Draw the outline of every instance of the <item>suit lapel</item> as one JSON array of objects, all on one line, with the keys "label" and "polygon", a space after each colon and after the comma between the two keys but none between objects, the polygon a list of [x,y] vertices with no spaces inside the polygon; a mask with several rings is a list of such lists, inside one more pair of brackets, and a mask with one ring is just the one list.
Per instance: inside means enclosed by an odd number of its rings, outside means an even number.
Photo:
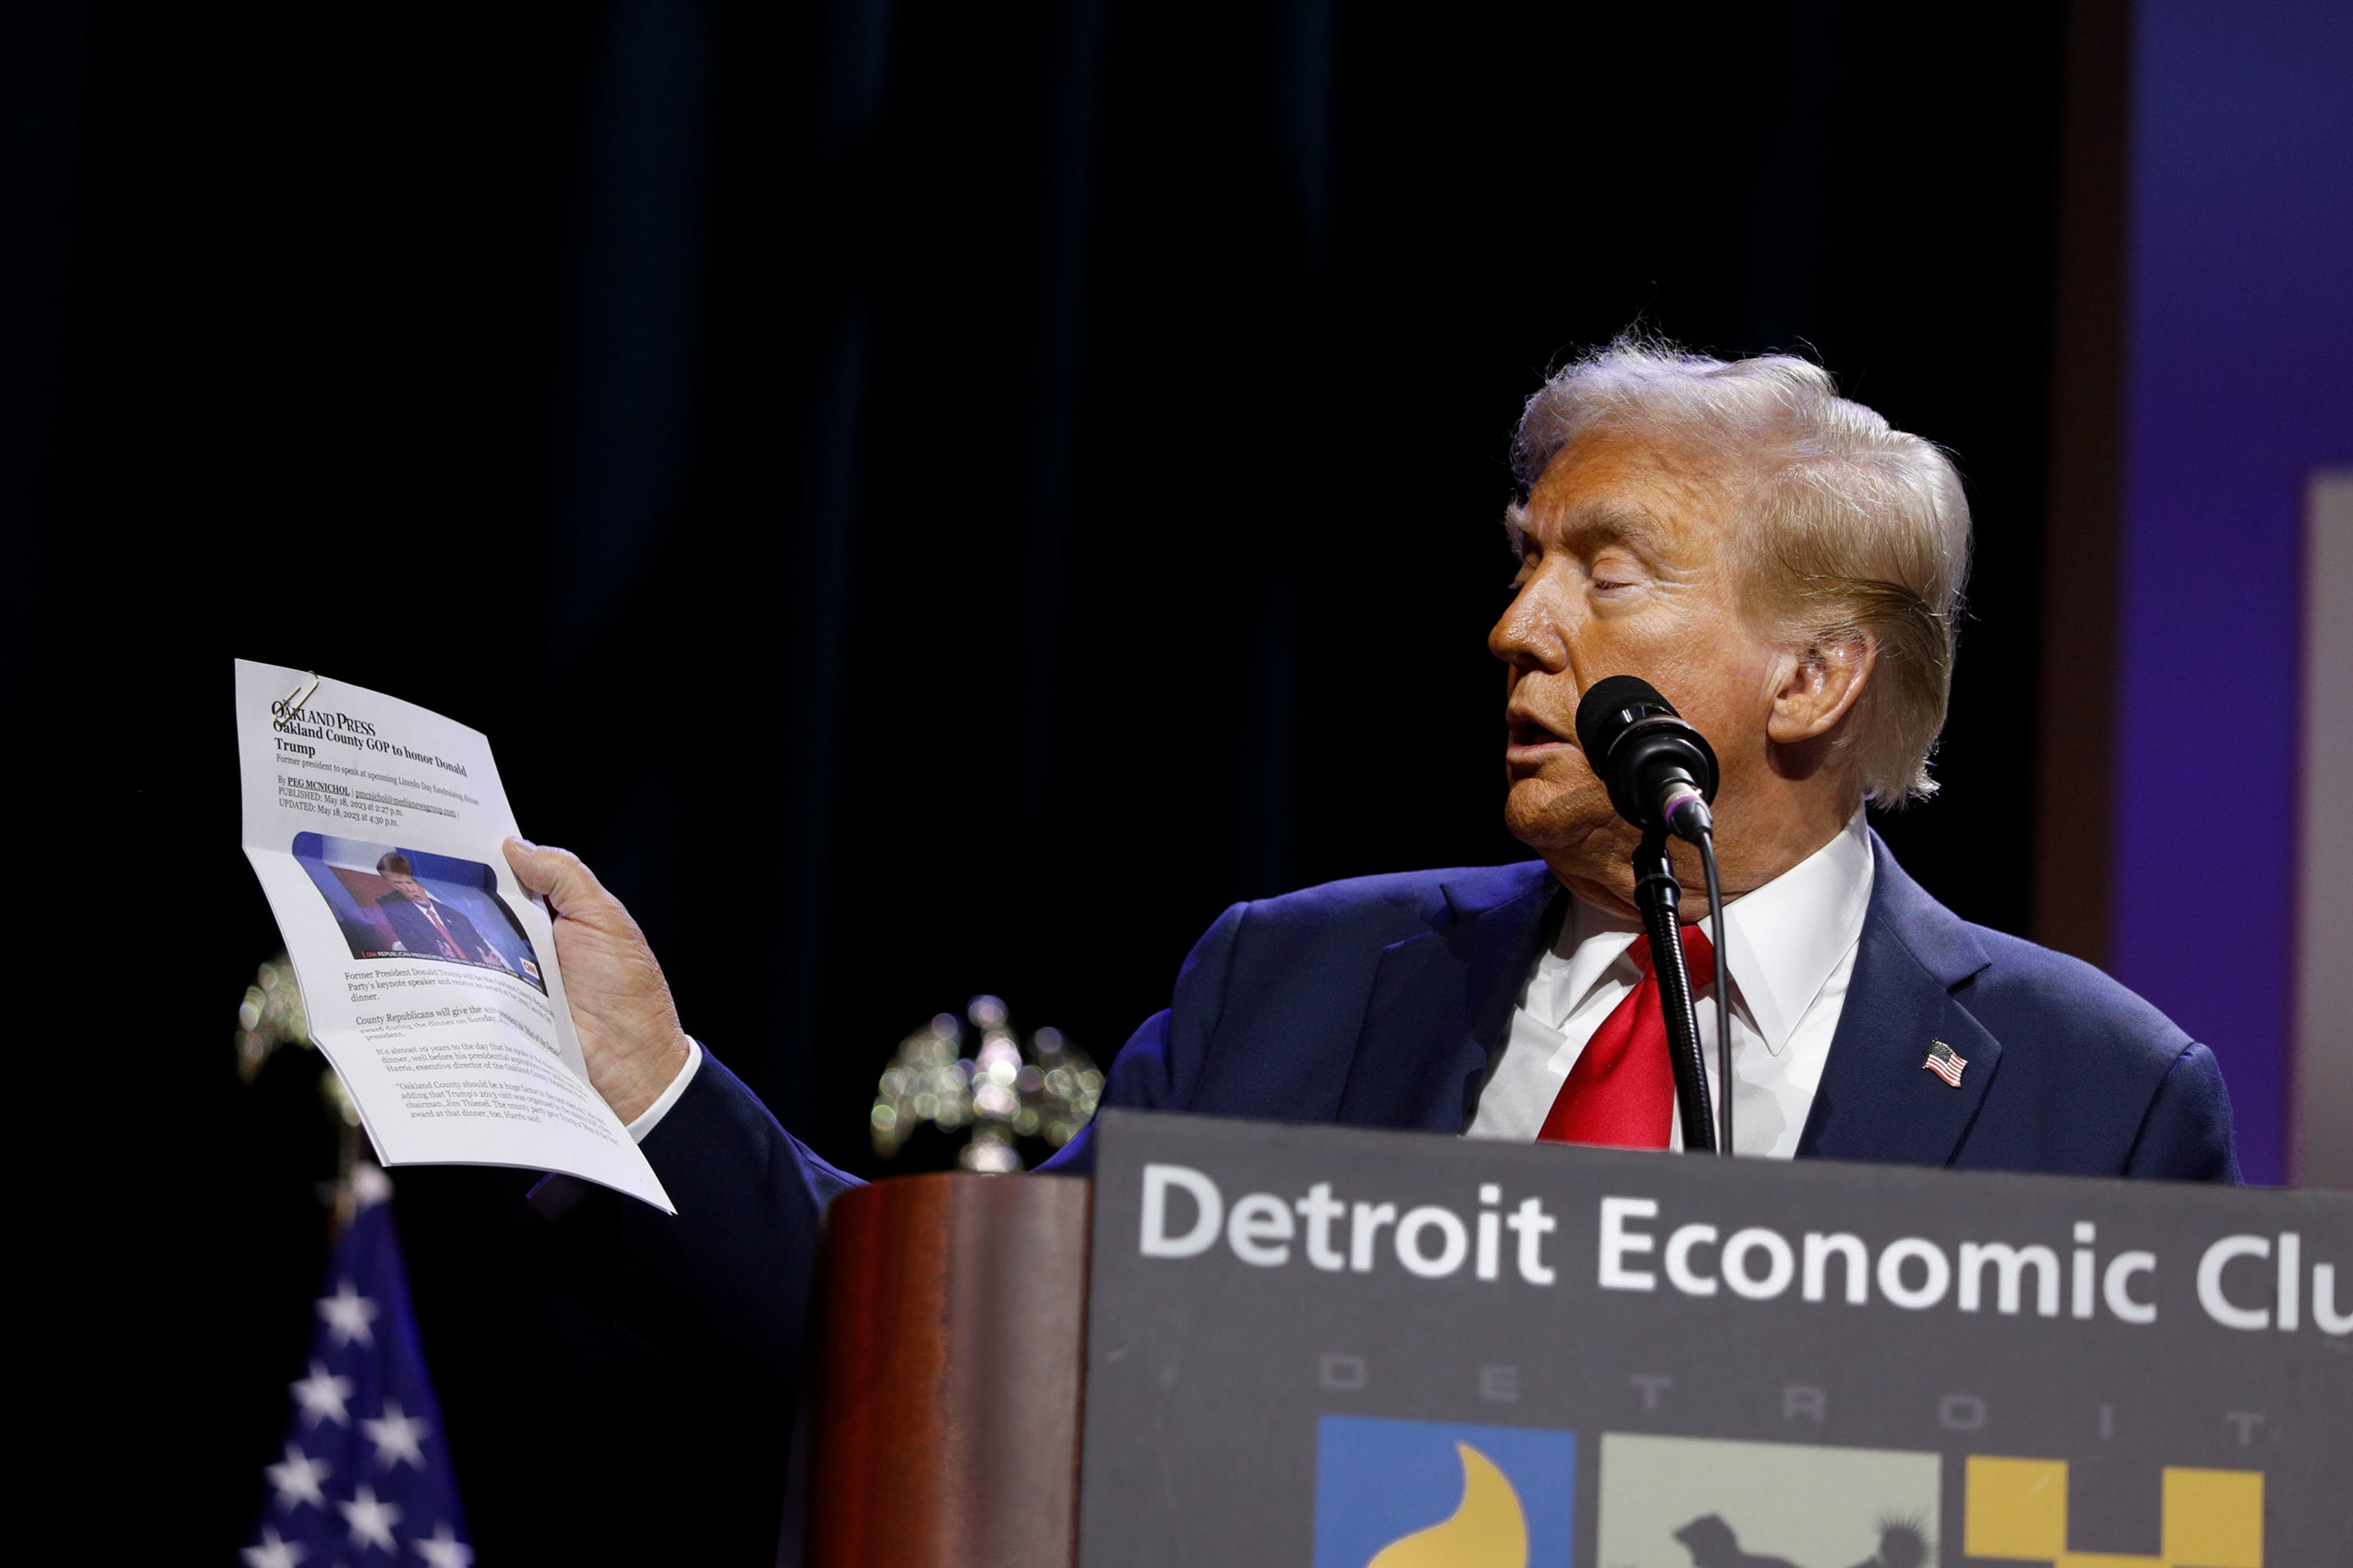
[{"label": "suit lapel", "polygon": [[[1968,927],[1906,876],[1874,833],[1874,885],[1853,971],[1821,1080],[1797,1152],[1801,1157],[1942,1165],[1951,1162],[1997,1071],[2001,1047],[1953,996],[1954,991],[1991,962]],[[1923,1066],[1933,1044],[1940,1040],[1967,1063],[1958,1087]]]},{"label": "suit lapel", "polygon": [[1530,863],[1443,885],[1448,907],[1432,929],[1384,948],[1336,1117],[1344,1124],[1461,1132],[1494,1045],[1508,1027],[1511,1012],[1548,932],[1558,885],[1541,863]]}]

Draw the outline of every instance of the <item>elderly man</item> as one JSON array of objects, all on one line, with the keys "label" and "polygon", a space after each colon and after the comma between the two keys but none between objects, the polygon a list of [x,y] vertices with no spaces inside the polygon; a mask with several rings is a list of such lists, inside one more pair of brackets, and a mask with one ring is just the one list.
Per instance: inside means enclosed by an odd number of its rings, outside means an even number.
[{"label": "elderly man", "polygon": [[[1936,448],[1837,395],[1823,370],[1790,357],[1723,362],[1624,341],[1557,373],[1529,402],[1514,447],[1524,500],[1507,514],[1517,590],[1488,641],[1507,667],[1505,821],[1540,862],[1347,881],[1228,909],[1186,959],[1170,1008],[1145,1022],[1110,1069],[1108,1104],[1494,1137],[1672,1147],[1671,1067],[1631,887],[1634,831],[1618,817],[1573,737],[1579,696],[1601,678],[1629,673],[1651,681],[1712,742],[1723,768],[1716,813],[1729,949],[1722,962],[1687,928],[1695,980],[1723,971],[1731,1001],[1738,1153],[2229,1181],[2237,1179],[2227,1097],[2212,1054],[2092,967],[1958,919],[1910,880],[1864,823],[1865,802],[1893,809],[1934,789],[1926,767],[1946,711],[1970,525],[1958,476]],[[678,1199],[675,1224],[637,1221],[642,1240],[687,1265],[670,1277],[719,1282],[731,1257],[765,1257],[765,1268],[733,1274],[712,1309],[733,1323],[797,1329],[818,1208],[847,1179],[810,1155],[682,1031],[657,966],[626,912],[570,854],[514,844],[515,871],[558,910],[557,941],[591,1074]],[[1679,863],[1686,922],[1707,909],[1695,866]],[[1092,1150],[1082,1135],[1051,1165],[1084,1171]]]}]

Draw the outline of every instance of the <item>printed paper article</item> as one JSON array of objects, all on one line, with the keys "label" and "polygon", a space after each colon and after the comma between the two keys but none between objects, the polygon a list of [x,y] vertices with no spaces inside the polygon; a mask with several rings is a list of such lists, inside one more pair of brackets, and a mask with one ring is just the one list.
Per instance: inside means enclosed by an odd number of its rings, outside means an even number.
[{"label": "printed paper article", "polygon": [[520,1167],[580,1176],[674,1213],[673,1205],[622,1124],[590,1085],[568,1010],[546,909],[515,882],[500,846],[518,830],[484,735],[394,697],[290,669],[237,661],[236,681],[245,850],[266,891],[301,988],[313,1038],[348,1087],[382,1164],[456,1163]]}]

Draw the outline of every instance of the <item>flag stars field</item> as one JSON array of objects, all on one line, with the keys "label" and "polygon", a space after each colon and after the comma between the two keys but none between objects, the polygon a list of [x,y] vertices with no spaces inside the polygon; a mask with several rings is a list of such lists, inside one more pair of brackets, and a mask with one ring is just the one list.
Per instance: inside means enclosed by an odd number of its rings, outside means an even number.
[{"label": "flag stars field", "polygon": [[351,1425],[347,1403],[353,1391],[353,1380],[333,1373],[321,1361],[314,1359],[310,1362],[310,1375],[290,1385],[299,1404],[301,1415],[306,1427],[313,1427],[324,1419],[343,1427]]},{"label": "flag stars field", "polygon": [[355,1291],[351,1282],[347,1279],[341,1282],[334,1295],[318,1299],[316,1308],[339,1349],[354,1342],[365,1346],[373,1346],[373,1322],[381,1311],[375,1302]]},{"label": "flag stars field", "polygon": [[375,1462],[387,1468],[396,1468],[403,1461],[422,1469],[425,1462],[420,1444],[427,1430],[424,1423],[404,1414],[397,1400],[387,1398],[385,1403],[385,1414],[381,1418],[362,1420],[361,1428],[375,1446]]},{"label": "flag stars field", "polygon": [[332,1471],[332,1466],[307,1456],[294,1442],[286,1444],[286,1459],[265,1467],[265,1473],[276,1494],[276,1508],[289,1513],[300,1503],[322,1510],[328,1506],[321,1485]]},{"label": "flag stars field", "polygon": [[413,1538],[409,1544],[417,1556],[424,1560],[428,1568],[470,1568],[474,1555],[470,1547],[452,1536],[448,1526],[443,1524],[431,1538]]},{"label": "flag stars field", "polygon": [[274,1528],[264,1526],[259,1542],[242,1551],[241,1559],[248,1568],[296,1568],[307,1552],[301,1545],[282,1540]]},{"label": "flag stars field", "polygon": [[283,1458],[260,1465],[265,1484],[258,1519],[239,1554],[245,1568],[469,1568],[475,1559],[415,1320],[384,1176],[363,1164],[350,1184],[358,1209],[336,1244],[316,1304],[304,1375],[290,1383]]},{"label": "flag stars field", "polygon": [[336,1504],[348,1524],[351,1542],[356,1547],[376,1546],[390,1553],[398,1554],[398,1545],[392,1530],[398,1523],[404,1511],[396,1505],[378,1499],[372,1487],[364,1482],[356,1488],[352,1500]]}]

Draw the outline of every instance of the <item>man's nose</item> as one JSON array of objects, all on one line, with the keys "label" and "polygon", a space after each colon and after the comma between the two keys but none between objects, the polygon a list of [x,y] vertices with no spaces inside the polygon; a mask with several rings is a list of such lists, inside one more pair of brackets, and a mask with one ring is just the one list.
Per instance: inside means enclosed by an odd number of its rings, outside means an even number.
[{"label": "man's nose", "polygon": [[1519,589],[1488,635],[1488,646],[1495,657],[1513,666],[1557,673],[1568,666],[1567,640],[1558,617],[1553,614],[1542,581],[1528,582]]}]

